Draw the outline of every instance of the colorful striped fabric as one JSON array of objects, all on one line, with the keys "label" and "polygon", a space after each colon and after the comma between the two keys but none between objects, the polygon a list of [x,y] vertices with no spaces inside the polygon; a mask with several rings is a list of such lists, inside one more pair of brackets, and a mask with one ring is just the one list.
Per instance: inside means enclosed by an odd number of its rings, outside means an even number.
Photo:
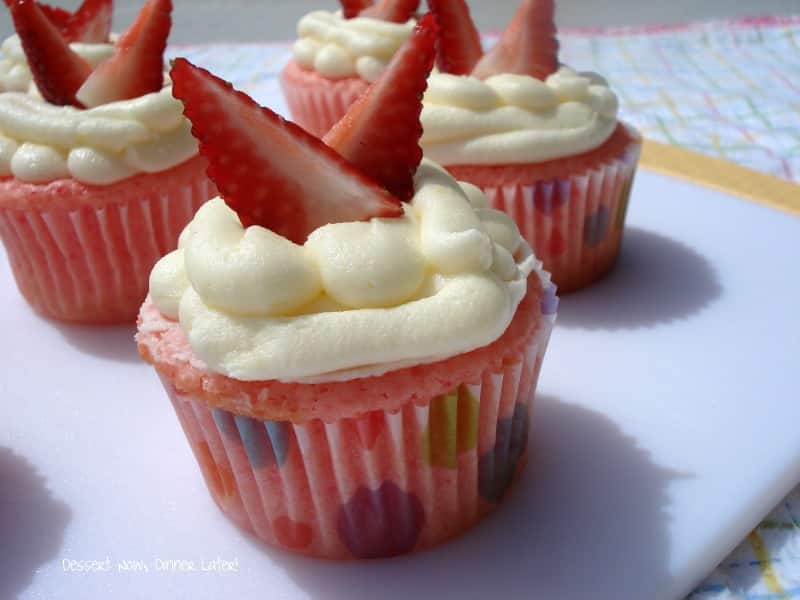
[{"label": "colorful striped fabric", "polygon": [[623,114],[649,138],[727,159],[773,175],[800,183],[800,17],[790,17],[709,23],[667,28],[629,29],[600,32],[580,32],[564,35],[562,59],[565,63],[604,74],[612,83],[620,97]]},{"label": "colorful striped fabric", "polygon": [[689,597],[689,600],[786,600],[800,597],[800,488],[796,488],[746,539]]},{"label": "colorful striped fabric", "polygon": [[[561,34],[562,61],[580,70],[594,70],[606,76],[620,96],[622,117],[636,125],[649,138],[704,153],[800,183],[800,16],[781,18],[767,18],[661,27],[566,31]],[[794,490],[690,596],[689,600],[780,600],[800,597],[800,486]],[[169,51],[172,56],[183,55],[223,76],[260,101],[285,112],[276,77],[290,55],[287,43],[279,44],[226,44],[174,47]]]}]

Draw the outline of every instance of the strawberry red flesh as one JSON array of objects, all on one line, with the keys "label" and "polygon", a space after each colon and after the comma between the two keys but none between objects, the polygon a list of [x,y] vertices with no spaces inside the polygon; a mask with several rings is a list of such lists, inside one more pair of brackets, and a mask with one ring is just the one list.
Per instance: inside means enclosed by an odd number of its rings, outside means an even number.
[{"label": "strawberry red flesh", "polygon": [[[41,3],[37,3],[39,7],[51,23],[57,27],[63,34],[63,30],[72,16],[72,13],[60,7],[56,7]],[[14,0],[7,0],[7,4],[10,4]],[[68,39],[67,41],[72,41]]]},{"label": "strawberry red flesh", "polygon": [[432,13],[436,16],[439,27],[439,33],[437,55],[437,66],[441,72],[459,75],[470,74],[483,54],[481,42],[479,33],[471,17],[468,5],[465,0],[428,0],[428,4]]},{"label": "strawberry red flesh", "polygon": [[[91,43],[107,43],[111,30],[111,22],[113,14],[113,0],[85,0],[74,14],[63,8],[37,2],[38,7],[52,24],[57,28],[68,43],[74,42]],[[11,7],[15,0],[5,0],[6,5]]]},{"label": "strawberry red flesh", "polygon": [[78,92],[77,97],[87,106],[96,106],[115,101],[135,98],[160,90],[163,86],[163,56],[171,26],[171,18],[172,4],[171,0],[148,0],[139,13],[135,22],[117,41],[113,55],[98,66]]},{"label": "strawberry red flesh", "polygon": [[267,228],[301,245],[312,231],[328,223],[368,220],[373,217],[397,217],[403,214],[401,203],[317,138],[267,108],[263,108],[246,95],[233,89],[230,84],[183,59],[174,60],[171,72],[174,96],[184,102],[184,113],[192,123],[192,132],[199,141],[201,153],[209,160],[208,173],[228,205],[236,211],[245,226],[256,224]]},{"label": "strawberry red flesh", "polygon": [[347,19],[351,19],[357,17],[365,9],[373,5],[373,0],[339,0],[342,6],[343,16]]},{"label": "strawberry red flesh", "polygon": [[[36,2],[40,9],[52,24],[56,26],[57,29],[62,30],[72,16],[72,14],[67,10],[60,7],[52,6],[44,3]],[[4,0],[9,9],[16,0]]]},{"label": "strawberry red flesh", "polygon": [[410,37],[398,51],[379,79],[354,103],[343,118],[326,134],[324,141],[352,164],[377,181],[398,198],[405,201],[413,195],[413,177],[423,155],[418,142],[422,134],[420,115],[422,108],[422,96],[427,86],[427,78],[433,66],[437,27],[433,15],[428,14],[419,21]]},{"label": "strawberry red flesh", "polygon": [[414,16],[420,4],[420,0],[383,0],[378,4],[370,7],[363,10],[358,16],[372,18],[389,22],[404,23]]},{"label": "strawberry red flesh", "polygon": [[511,73],[527,75],[543,80],[558,69],[558,44],[554,19],[555,10],[553,0],[522,0],[510,24],[494,48],[489,51],[478,63],[473,72],[474,77],[482,79],[501,73]]},{"label": "strawberry red flesh", "polygon": [[51,104],[81,106],[76,97],[76,93],[92,71],[90,65],[71,50],[61,34],[40,8],[34,0],[16,0],[10,7],[14,25],[19,37],[35,82],[43,98]]},{"label": "strawberry red flesh", "polygon": [[79,8],[62,27],[62,32],[65,38],[71,42],[94,43],[103,43],[108,42],[111,29],[111,24],[113,13],[113,0],[85,0]]}]

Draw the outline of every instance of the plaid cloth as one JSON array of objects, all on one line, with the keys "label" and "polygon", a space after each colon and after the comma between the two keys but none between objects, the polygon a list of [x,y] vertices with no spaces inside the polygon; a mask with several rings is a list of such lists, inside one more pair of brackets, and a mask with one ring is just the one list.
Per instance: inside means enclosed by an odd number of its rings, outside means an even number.
[{"label": "plaid cloth", "polygon": [[[636,125],[649,138],[701,152],[800,183],[800,16],[780,18],[764,18],[663,27],[588,30],[568,30],[561,33],[562,61],[580,70],[592,70],[605,75],[620,97],[622,118]],[[780,600],[800,597],[800,486],[794,490],[690,596],[688,600]],[[286,112],[276,77],[290,56],[288,45],[284,44],[224,44],[172,47],[169,53],[174,56],[182,55],[224,77],[262,103]]]},{"label": "plaid cloth", "polygon": [[619,95],[624,117],[637,126],[646,137],[722,158],[786,179],[800,183],[800,18],[790,17],[688,25],[677,28],[624,29],[599,33],[581,33],[562,36],[564,63],[605,74]]}]

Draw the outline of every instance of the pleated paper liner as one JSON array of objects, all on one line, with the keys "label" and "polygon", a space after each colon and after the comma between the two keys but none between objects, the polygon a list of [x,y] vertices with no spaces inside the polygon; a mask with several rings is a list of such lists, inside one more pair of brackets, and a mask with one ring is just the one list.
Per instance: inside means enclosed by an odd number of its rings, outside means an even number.
[{"label": "pleated paper liner", "polygon": [[369,82],[359,78],[353,77],[337,80],[327,79],[315,73],[301,69],[294,61],[290,61],[280,76],[281,86],[293,121],[317,137],[322,137],[342,118],[353,103],[369,86]]},{"label": "pleated paper liner", "polygon": [[[201,205],[216,194],[216,188],[205,176],[206,161],[197,157],[163,173],[140,175],[110,186],[82,188],[82,193],[66,194],[58,182],[37,190],[36,200],[26,205],[17,186],[31,186],[12,179],[0,183],[0,233],[20,292],[37,312],[54,319],[88,323],[132,323],[147,293],[150,270],[158,259],[176,247],[179,234]],[[95,202],[92,195],[107,197],[112,200]]]},{"label": "pleated paper liner", "polygon": [[615,263],[620,250],[627,209],[641,148],[641,139],[637,132],[626,126],[629,142],[613,155],[607,157],[588,168],[578,169],[576,173],[562,176],[492,183],[494,170],[487,168],[482,170],[480,166],[447,167],[456,178],[474,183],[483,189],[492,206],[509,214],[516,222],[521,232],[551,275],[561,294],[577,290],[605,276]]},{"label": "pleated paper liner", "polygon": [[[299,422],[258,419],[214,407],[206,398],[177,389],[194,378],[178,371],[159,368],[160,375],[203,474],[210,493],[223,512],[240,527],[271,545],[303,554],[332,559],[388,557],[437,545],[468,529],[497,506],[524,463],[534,391],[558,304],[552,286],[547,288],[535,314],[539,326],[527,329],[521,344],[498,344],[495,355],[474,361],[470,375],[443,394],[409,400],[394,410],[377,410],[327,421],[317,418]],[[151,343],[141,337],[159,330],[159,325],[145,322],[140,328],[140,350]],[[420,379],[434,368],[416,367]],[[170,351],[180,353],[182,346],[169,341]]]}]

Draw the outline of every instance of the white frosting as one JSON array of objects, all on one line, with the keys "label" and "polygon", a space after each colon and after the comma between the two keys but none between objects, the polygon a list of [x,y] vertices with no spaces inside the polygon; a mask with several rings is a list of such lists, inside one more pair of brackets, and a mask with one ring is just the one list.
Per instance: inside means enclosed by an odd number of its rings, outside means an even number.
[{"label": "white frosting", "polygon": [[415,177],[416,194],[401,218],[330,224],[315,230],[302,247],[258,225],[244,229],[235,213],[219,197],[206,203],[183,232],[177,250],[158,261],[150,277],[150,294],[157,307],[169,318],[178,319],[192,348],[210,369],[239,380],[330,381],[380,374],[404,366],[435,361],[489,344],[505,331],[527,289],[527,276],[541,267],[510,217],[487,207],[484,195],[471,184],[458,183],[439,166],[425,159]]},{"label": "white frosting", "polygon": [[[0,91],[34,91],[36,87],[32,80],[32,75],[27,63],[27,59],[18,36],[13,35],[2,42],[0,46]],[[83,58],[90,66],[95,67],[113,54],[114,46],[110,43],[91,44],[81,43],[71,43],[70,48]]]},{"label": "white frosting", "polygon": [[412,32],[414,25],[413,19],[401,24],[363,17],[344,19],[340,13],[334,13],[320,10],[309,13],[300,20],[297,27],[298,39],[294,44],[293,53],[295,62],[304,69],[313,70],[325,77],[335,79],[357,76],[368,81],[376,80],[388,62]]},{"label": "white frosting", "polygon": [[[84,183],[100,185],[113,183],[139,173],[159,172],[179,164],[197,154],[197,142],[190,132],[190,124],[182,115],[183,105],[173,97],[170,84],[157,92],[133,99],[111,103],[86,110],[52,105],[42,100],[31,78],[18,37],[12,36],[2,44],[3,57],[0,61],[0,92],[0,176],[13,176],[22,181],[40,183],[70,176]],[[94,65],[109,57],[114,50],[111,44],[71,44],[73,49]]]},{"label": "white frosting", "polygon": [[528,76],[512,74],[497,75],[482,81],[473,77],[434,73],[429,79],[422,114],[424,132],[421,142],[427,157],[446,165],[469,164],[515,164],[546,161],[582,153],[599,147],[610,137],[617,125],[618,100],[603,78],[593,73],[577,73],[565,66],[544,81]]}]

